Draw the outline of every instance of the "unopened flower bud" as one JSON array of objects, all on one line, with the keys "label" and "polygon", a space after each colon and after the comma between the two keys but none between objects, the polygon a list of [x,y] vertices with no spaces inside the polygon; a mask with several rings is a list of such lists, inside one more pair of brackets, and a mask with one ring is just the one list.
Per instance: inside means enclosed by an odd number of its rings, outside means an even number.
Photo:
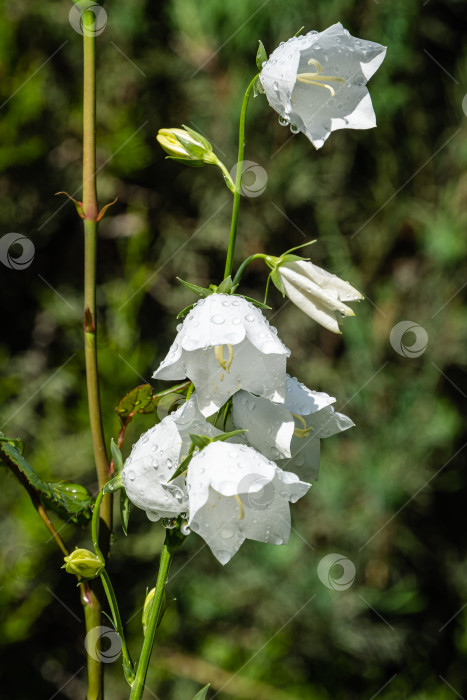
[{"label": "unopened flower bud", "polygon": [[[156,588],[153,588],[147,593],[143,609],[142,620],[143,634],[146,635],[146,632],[152,610],[153,604]],[[165,611],[166,605],[165,591],[164,590],[163,595],[162,605],[157,622],[157,628],[161,621],[163,615]]]},{"label": "unopened flower bud", "polygon": [[209,141],[196,131],[189,129],[172,128],[168,129],[160,129],[156,137],[159,143],[169,156],[170,158],[185,162],[189,165],[201,166],[205,164],[217,164],[218,160],[216,155],[212,151],[212,147]]},{"label": "unopened flower bud", "polygon": [[97,577],[105,567],[97,555],[86,549],[82,548],[76,548],[71,554],[64,558],[65,564],[63,568],[65,568],[67,572],[78,576],[85,579],[91,579]]}]

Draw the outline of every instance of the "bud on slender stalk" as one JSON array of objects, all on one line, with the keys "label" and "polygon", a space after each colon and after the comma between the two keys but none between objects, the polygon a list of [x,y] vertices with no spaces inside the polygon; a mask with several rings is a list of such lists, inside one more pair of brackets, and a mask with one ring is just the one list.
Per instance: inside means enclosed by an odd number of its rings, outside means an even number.
[{"label": "bud on slender stalk", "polygon": [[99,558],[92,552],[83,548],[76,548],[71,554],[64,558],[65,564],[63,567],[67,572],[78,576],[85,579],[91,579],[99,576],[105,567]]}]

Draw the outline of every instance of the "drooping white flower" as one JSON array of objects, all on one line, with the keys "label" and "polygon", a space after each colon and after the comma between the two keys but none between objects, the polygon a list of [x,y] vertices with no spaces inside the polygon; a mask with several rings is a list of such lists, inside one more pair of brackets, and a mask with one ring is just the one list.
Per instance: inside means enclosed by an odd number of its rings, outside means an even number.
[{"label": "drooping white flower", "polygon": [[178,327],[179,331],[169,352],[152,377],[160,379],[177,380],[187,377],[194,383],[200,410],[204,416],[212,415],[237,391],[243,388],[277,402],[283,401],[285,396],[285,377],[286,359],[290,352],[276,335],[277,331],[268,322],[260,310],[242,297],[225,294],[214,294],[198,301],[182,324]]},{"label": "drooping white flower", "polygon": [[386,53],[386,46],[352,37],[340,22],[319,33],[315,31],[290,39],[276,48],[262,68],[260,79],[270,106],[279,113],[285,124],[290,124],[292,131],[302,131],[318,150],[333,131],[344,128],[367,129],[376,126],[376,118],[366,83],[382,63]]},{"label": "drooping white flower", "polygon": [[338,319],[342,316],[355,316],[353,310],[343,302],[360,300],[364,298],[362,294],[347,282],[308,261],[300,260],[280,264],[276,269],[285,294],[293,303],[322,326],[335,333],[340,333]]},{"label": "drooping white flower", "polygon": [[305,481],[315,481],[318,475],[320,458],[320,439],[332,436],[353,426],[352,420],[343,414],[334,411],[331,405],[336,399],[323,392],[312,391],[296,379],[287,375],[287,390],[284,405],[276,404],[243,391],[238,392],[233,398],[232,416],[235,427],[239,429],[248,429],[246,436],[247,442],[268,458],[279,462],[280,466],[292,471]]},{"label": "drooping white flower", "polygon": [[221,432],[205,421],[198,409],[195,394],[187,403],[142,435],[135,444],[122,470],[122,479],[128,497],[133,504],[146,511],[148,518],[154,522],[162,518],[174,518],[183,513],[188,512],[188,501],[184,477],[180,476],[170,481],[182,458],[186,457],[191,444],[190,433],[201,434],[213,437]]},{"label": "drooping white flower", "polygon": [[308,491],[310,484],[302,482],[294,473],[283,471],[265,457],[250,447],[226,442],[212,442],[192,459],[188,469],[187,484],[189,496],[189,527],[204,539],[217,559],[224,565],[228,562],[246,539],[275,544],[287,544],[290,533],[290,503],[294,503]]}]

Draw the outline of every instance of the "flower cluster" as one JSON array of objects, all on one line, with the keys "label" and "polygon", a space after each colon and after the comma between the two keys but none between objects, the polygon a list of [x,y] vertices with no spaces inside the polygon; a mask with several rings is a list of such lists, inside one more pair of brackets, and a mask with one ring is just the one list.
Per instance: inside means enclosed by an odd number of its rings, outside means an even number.
[{"label": "flower cluster", "polygon": [[[191,530],[201,535],[221,564],[227,563],[247,538],[267,543],[286,544],[290,534],[290,505],[305,495],[318,472],[320,440],[352,426],[351,419],[334,411],[331,405],[334,399],[326,394],[312,391],[286,373],[286,362],[289,352],[261,311],[243,297],[230,294],[214,293],[197,302],[184,321],[168,354],[154,374],[155,378],[170,380],[191,379],[195,390],[188,401],[142,436],[135,445],[124,466],[122,478],[129,499],[145,511],[152,522],[163,518],[163,525],[170,527],[181,518],[184,535]],[[226,423],[241,435],[222,432]]]}]

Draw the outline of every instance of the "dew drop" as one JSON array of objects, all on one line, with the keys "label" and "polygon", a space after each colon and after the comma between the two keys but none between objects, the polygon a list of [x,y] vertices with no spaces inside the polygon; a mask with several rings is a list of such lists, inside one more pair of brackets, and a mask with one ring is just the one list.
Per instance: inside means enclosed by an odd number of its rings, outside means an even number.
[{"label": "dew drop", "polygon": [[299,127],[294,124],[290,124],[290,127],[289,127],[292,134],[296,134],[299,133],[300,130]]},{"label": "dew drop", "polygon": [[135,473],[133,471],[129,471],[128,474],[128,478],[132,481],[134,481],[135,477]]},{"label": "dew drop", "polygon": [[233,537],[234,533],[235,532],[231,529],[226,527],[222,529],[221,529],[219,535],[224,539],[229,539]]},{"label": "dew drop", "polygon": [[290,119],[286,118],[287,117],[280,116],[278,120],[280,125],[283,126],[288,126],[290,123]]},{"label": "dew drop", "polygon": [[235,301],[232,301],[232,306],[238,307],[240,304],[241,303],[237,300],[233,300]]},{"label": "dew drop", "polygon": [[223,324],[225,320],[224,317],[218,314],[215,315],[210,318],[211,322],[217,325],[219,325]]},{"label": "dew drop", "polygon": [[254,322],[255,318],[252,314],[248,314],[245,316],[245,320],[248,322]]}]

